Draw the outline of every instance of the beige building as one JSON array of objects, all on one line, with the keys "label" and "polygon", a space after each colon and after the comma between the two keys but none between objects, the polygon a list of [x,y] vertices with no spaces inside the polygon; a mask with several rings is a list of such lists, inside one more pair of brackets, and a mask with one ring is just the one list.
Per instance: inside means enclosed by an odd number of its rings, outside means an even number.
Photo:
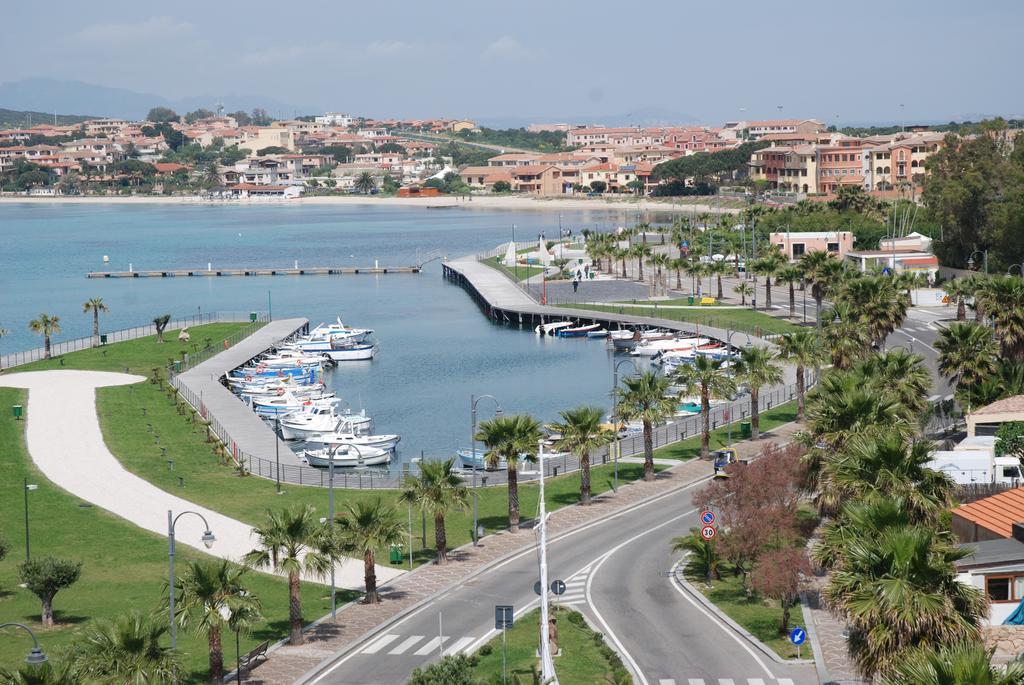
[{"label": "beige building", "polygon": [[769,234],[770,243],[775,246],[791,261],[799,259],[804,254],[816,251],[829,253],[842,258],[853,249],[854,238],[852,232],[846,231],[830,231],[828,232],[782,232]]},{"label": "beige building", "polygon": [[968,438],[980,435],[987,436],[994,435],[998,429],[1003,423],[1024,421],[1024,395],[1015,395],[979,408],[968,414],[966,419]]},{"label": "beige building", "polygon": [[295,132],[286,128],[272,127],[245,127],[246,136],[244,140],[238,144],[239,149],[247,149],[254,153],[261,149],[272,147],[283,147],[292,152],[296,149],[295,138]]}]

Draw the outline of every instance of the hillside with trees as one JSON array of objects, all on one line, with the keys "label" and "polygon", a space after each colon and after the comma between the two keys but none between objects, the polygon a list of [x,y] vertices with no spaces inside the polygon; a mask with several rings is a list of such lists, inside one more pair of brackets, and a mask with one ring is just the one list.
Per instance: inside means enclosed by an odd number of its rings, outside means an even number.
[{"label": "hillside with trees", "polygon": [[[46,113],[42,112],[13,110],[0,108],[0,129],[28,128],[39,123],[54,124],[54,113]],[[57,114],[56,119],[56,125],[69,125],[76,124],[98,117],[83,115],[63,115]]]}]

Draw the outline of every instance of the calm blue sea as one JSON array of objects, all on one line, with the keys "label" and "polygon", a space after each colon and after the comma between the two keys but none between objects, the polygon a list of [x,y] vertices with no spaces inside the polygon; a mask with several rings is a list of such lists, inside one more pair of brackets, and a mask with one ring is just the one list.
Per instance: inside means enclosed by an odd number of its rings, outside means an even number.
[{"label": "calm blue sea", "polygon": [[[0,341],[5,352],[39,346],[40,340],[28,331],[27,322],[42,312],[60,315],[63,331],[57,340],[91,334],[91,315],[82,313],[82,301],[101,296],[112,310],[101,321],[107,331],[143,324],[160,314],[185,315],[199,311],[266,311],[269,295],[275,317],[306,316],[314,323],[341,315],[348,324],[375,328],[382,352],[374,362],[340,366],[329,378],[340,396],[374,416],[377,431],[401,433],[400,456],[441,455],[468,444],[470,394],[497,395],[506,412],[528,411],[544,419],[556,418],[558,410],[584,403],[607,405],[611,374],[610,354],[600,341],[539,339],[533,333],[491,324],[462,289],[443,281],[438,261],[418,275],[255,277],[91,280],[83,277],[87,271],[168,268],[243,267],[361,265],[408,265],[430,249],[454,256],[489,249],[510,238],[515,223],[517,239],[558,234],[559,217],[565,228],[609,228],[624,223],[621,213],[513,211],[287,204],[259,206],[93,205],[0,204],[0,226],[5,256],[0,274],[0,325],[11,333]],[[481,420],[493,412],[486,400],[479,405]]]}]

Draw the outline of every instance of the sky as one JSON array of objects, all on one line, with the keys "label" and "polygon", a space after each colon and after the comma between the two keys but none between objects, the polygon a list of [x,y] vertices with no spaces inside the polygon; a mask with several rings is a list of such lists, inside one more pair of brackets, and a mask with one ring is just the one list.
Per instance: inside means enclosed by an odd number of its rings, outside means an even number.
[{"label": "sky", "polygon": [[23,56],[3,61],[0,82],[39,77],[74,80],[159,94],[172,100],[197,95],[261,94],[295,106],[385,117],[455,117],[549,121],[631,115],[658,110],[705,124],[740,118],[815,117],[828,123],[940,121],[991,114],[1024,115],[1024,72],[1017,40],[1024,16],[1022,0],[863,0],[853,3],[794,0],[713,2],[684,0],[606,1],[395,0],[387,3],[308,0],[292,4],[278,0],[143,2],[136,0],[51,0],[13,4],[6,11],[5,54]]}]

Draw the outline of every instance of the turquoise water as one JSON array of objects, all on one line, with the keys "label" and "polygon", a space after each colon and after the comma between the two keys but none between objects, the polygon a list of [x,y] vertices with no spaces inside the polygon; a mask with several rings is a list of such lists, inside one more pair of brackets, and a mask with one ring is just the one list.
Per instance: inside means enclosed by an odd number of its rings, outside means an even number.
[{"label": "turquoise water", "polygon": [[[200,311],[266,311],[269,292],[275,318],[303,315],[315,323],[341,315],[349,324],[375,328],[382,351],[375,361],[342,365],[328,378],[340,396],[374,416],[377,431],[401,433],[400,462],[423,452],[438,456],[469,445],[469,394],[494,394],[507,412],[528,411],[546,420],[556,418],[558,410],[585,403],[607,406],[611,380],[611,356],[602,340],[547,338],[490,323],[463,290],[442,280],[439,262],[431,263],[422,274],[90,280],[83,277],[87,271],[170,268],[245,267],[299,266],[405,265],[415,262],[417,255],[435,249],[454,256],[489,249],[510,238],[513,223],[519,240],[558,233],[559,215],[553,212],[508,212],[458,209],[434,210],[394,207],[307,205],[228,206],[210,205],[63,205],[39,204],[0,204],[0,226],[6,257],[0,277],[0,326],[11,330],[1,343],[5,352],[39,346],[39,339],[28,331],[27,322],[42,312],[60,315],[63,331],[56,340],[90,335],[92,317],[81,312],[82,301],[101,296],[112,310],[101,319],[104,330],[140,325],[163,313],[181,316]],[[562,225],[577,231],[584,227],[609,228],[624,222],[620,213],[562,212]],[[492,404],[479,403],[480,419],[492,415]]]}]

